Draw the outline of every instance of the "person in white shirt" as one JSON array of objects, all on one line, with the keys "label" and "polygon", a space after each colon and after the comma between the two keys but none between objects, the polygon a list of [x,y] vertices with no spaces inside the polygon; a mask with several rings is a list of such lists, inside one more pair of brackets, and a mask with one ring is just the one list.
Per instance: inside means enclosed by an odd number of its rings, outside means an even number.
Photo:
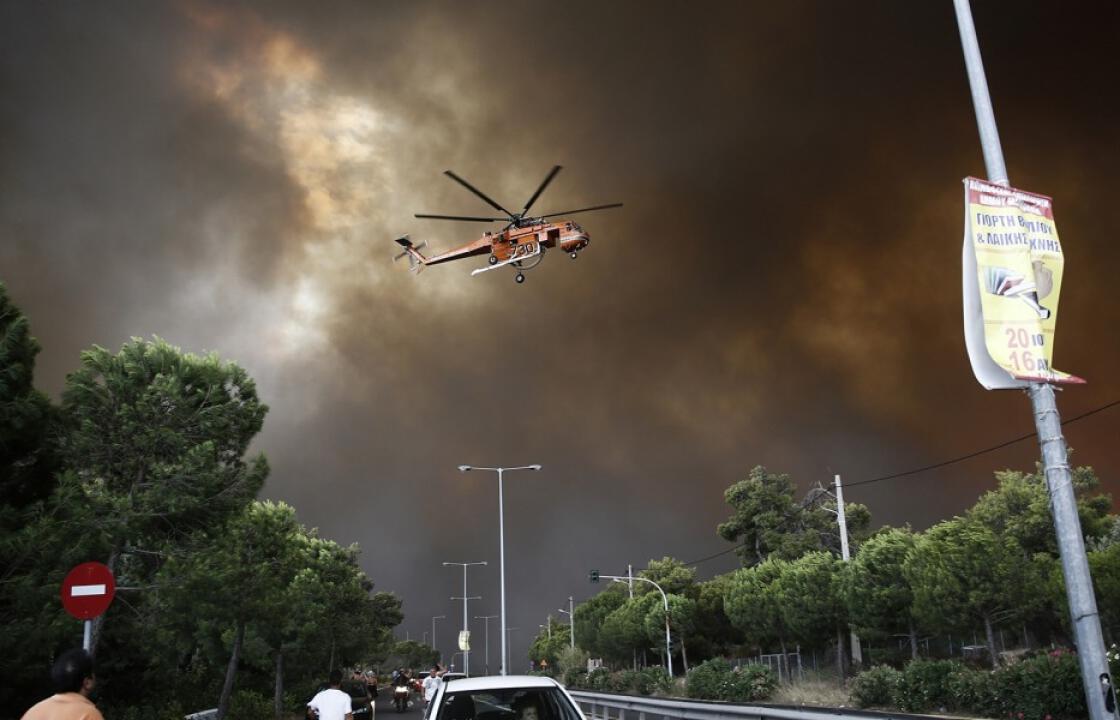
[{"label": "person in white shirt", "polygon": [[425,707],[429,704],[433,698],[442,682],[439,665],[433,666],[428,677],[424,679],[423,684]]},{"label": "person in white shirt", "polygon": [[350,696],[341,690],[342,674],[340,670],[336,669],[331,672],[329,679],[329,687],[316,694],[308,704],[308,708],[312,711],[319,720],[352,720],[352,704]]}]

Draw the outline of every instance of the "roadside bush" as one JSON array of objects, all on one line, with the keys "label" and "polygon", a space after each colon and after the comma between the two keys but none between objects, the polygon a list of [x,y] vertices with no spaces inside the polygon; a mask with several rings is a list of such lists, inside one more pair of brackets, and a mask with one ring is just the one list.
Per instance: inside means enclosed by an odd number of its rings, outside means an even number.
[{"label": "roadside bush", "polygon": [[953,672],[964,668],[959,663],[948,660],[917,660],[906,666],[895,687],[893,702],[896,707],[907,712],[920,712],[932,709],[939,709],[957,705],[949,691],[948,678]]},{"label": "roadside bush", "polygon": [[860,707],[892,707],[911,712],[943,708],[962,711],[989,717],[1023,720],[1070,720],[1087,717],[1077,657],[1068,651],[1056,651],[1050,654],[1027,658],[994,671],[975,670],[955,661],[915,661],[903,673],[886,666],[877,666],[852,679],[849,689],[852,701]]},{"label": "roadside bush", "polygon": [[732,671],[732,679],[729,700],[744,702],[768,699],[774,692],[777,686],[777,677],[769,667],[760,665],[745,665]]},{"label": "roadside bush", "polygon": [[659,667],[647,667],[634,672],[630,686],[630,690],[640,695],[667,694],[671,687],[670,680],[664,669]]},{"label": "roadside bush", "polygon": [[1059,650],[1047,655],[1032,657],[991,673],[994,684],[992,707],[984,708],[985,712],[994,716],[1005,717],[1010,713],[1015,718],[1021,717],[1025,720],[1043,720],[1048,717],[1054,720],[1069,720],[1087,717],[1088,711],[1085,703],[1077,657],[1072,652]]},{"label": "roadside bush", "polygon": [[716,658],[704,662],[690,669],[686,682],[686,693],[689,698],[714,700],[719,699],[724,699],[725,691],[722,686],[726,681],[732,669],[731,664],[721,658]]},{"label": "roadside bush", "polygon": [[232,718],[255,718],[266,719],[274,716],[274,709],[272,700],[259,692],[248,690],[239,690],[234,693],[231,699],[229,715]]},{"label": "roadside bush", "polygon": [[974,669],[959,663],[945,678],[947,695],[951,702],[947,706],[950,710],[971,711],[983,715],[991,715],[995,710],[994,684],[991,671]]},{"label": "roadside bush", "polygon": [[603,692],[619,692],[621,688],[617,675],[603,668],[598,668],[588,674],[588,686],[592,691]]},{"label": "roadside bush", "polygon": [[563,677],[563,682],[565,686],[569,688],[582,689],[590,688],[587,669],[576,667],[571,667],[566,670]]},{"label": "roadside bush", "polygon": [[893,701],[897,689],[901,681],[902,673],[889,666],[879,665],[858,674],[850,683],[849,690],[852,701],[860,708],[889,706]]},{"label": "roadside bush", "polygon": [[747,665],[740,668],[733,668],[726,660],[716,658],[705,662],[691,669],[687,677],[686,686],[686,693],[689,698],[743,702],[766,699],[773,693],[777,685],[776,677],[768,667],[756,665]]}]

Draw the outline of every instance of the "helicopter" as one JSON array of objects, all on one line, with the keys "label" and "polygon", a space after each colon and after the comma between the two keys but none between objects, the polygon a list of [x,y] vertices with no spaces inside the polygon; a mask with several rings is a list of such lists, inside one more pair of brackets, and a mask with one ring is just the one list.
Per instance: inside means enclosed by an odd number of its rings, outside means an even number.
[{"label": "helicopter", "polygon": [[447,252],[429,257],[419,252],[427,243],[414,244],[407,234],[394,240],[404,249],[393,260],[408,258],[411,270],[418,273],[425,267],[476,256],[488,255],[488,265],[472,271],[471,276],[509,266],[516,269],[515,281],[520,284],[526,279],[523,271],[536,267],[542,260],[546,249],[558,247],[573,259],[590,243],[590,236],[580,225],[567,219],[552,221],[548,219],[592,211],[620,207],[623,203],[614,203],[536,216],[529,216],[530,209],[563,167],[558,165],[552,168],[520,212],[514,213],[503,207],[451,170],[443,173],[506,216],[504,217],[482,217],[427,214],[415,214],[416,218],[488,223],[505,222],[505,227],[497,231],[487,231],[479,238]]}]

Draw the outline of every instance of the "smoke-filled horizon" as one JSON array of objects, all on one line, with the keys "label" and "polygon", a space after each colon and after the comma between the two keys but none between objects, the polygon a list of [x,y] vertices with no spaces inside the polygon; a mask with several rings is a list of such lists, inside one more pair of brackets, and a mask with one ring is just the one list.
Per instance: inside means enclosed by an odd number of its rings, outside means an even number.
[{"label": "smoke-filled horizon", "polygon": [[[399,593],[407,618],[398,635],[420,639],[438,614],[437,643],[449,658],[461,620],[461,570],[441,562],[488,561],[469,572],[470,616],[498,614],[497,482],[492,473],[458,473],[457,465],[543,465],[542,472],[509,474],[505,483],[507,578],[514,670],[548,613],[591,594],[586,571],[620,574],[666,555],[697,561],[727,548],[714,529],[728,514],[722,492],[757,464],[792,476],[802,490],[840,474],[851,484],[971,453],[1033,431],[1029,400],[1019,392],[984,392],[971,376],[961,330],[960,271],[964,176],[985,174],[951,3],[711,3],[696,11],[674,3],[225,3],[183,0],[161,4],[7,5],[0,8],[0,273],[41,343],[36,384],[56,397],[83,348],[157,335],[190,352],[213,351],[246,367],[271,409],[257,444],[273,467],[263,495],[294,504],[302,522],[343,543],[358,542],[377,589]],[[1113,4],[975,2],[974,12],[1012,185],[1051,196],[1066,257],[1054,366],[1089,380],[1057,397],[1064,418],[1117,401],[1120,305],[1109,290],[1118,260],[1115,169],[1120,163],[1113,70],[1120,10]],[[519,209],[554,164],[565,166],[532,209],[541,214],[620,201],[624,207],[575,216],[593,240],[576,262],[553,252],[517,286],[507,269],[470,277],[480,258],[409,273],[391,240],[405,233],[437,253],[476,238],[489,225],[415,219],[414,212],[488,216],[492,209],[441,173],[450,168],[507,208]],[[845,499],[870,506],[874,524],[928,526],[970,507],[1002,468],[1033,470],[1038,443],[1028,440],[956,465],[849,489]],[[1109,409],[1066,427],[1074,464],[1095,466],[1107,492],[1120,491],[1115,412]],[[735,566],[733,554],[700,564],[702,578]],[[472,621],[478,652],[484,627]]]}]

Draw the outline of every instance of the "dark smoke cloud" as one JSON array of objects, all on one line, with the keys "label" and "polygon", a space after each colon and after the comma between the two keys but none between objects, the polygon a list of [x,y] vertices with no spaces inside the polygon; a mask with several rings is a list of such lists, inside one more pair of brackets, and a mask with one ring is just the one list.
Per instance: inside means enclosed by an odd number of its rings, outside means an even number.
[{"label": "dark smoke cloud", "polygon": [[[688,11],[678,3],[292,3],[234,4],[193,1],[167,4],[7,5],[0,9],[0,276],[31,317],[43,346],[38,382],[56,393],[84,347],[158,334],[191,351],[212,349],[247,366],[273,409],[258,444],[275,468],[265,494],[295,503],[303,520],[342,542],[359,541],[377,587],[402,594],[410,636],[418,639],[434,614],[458,618],[459,575],[440,561],[489,560],[471,575],[472,616],[497,613],[496,481],[488,475],[456,473],[457,464],[543,463],[545,472],[506,478],[507,546],[515,656],[569,594],[584,598],[587,569],[615,572],[668,553],[689,561],[724,549],[713,529],[726,513],[721,492],[756,464],[791,473],[804,488],[839,472],[851,482],[960,455],[1032,430],[1028,401],[1018,393],[986,393],[972,380],[960,334],[961,177],[984,172],[950,3],[725,3]],[[1058,400],[1067,418],[1117,398],[1116,235],[1117,101],[1111,76],[1120,12],[1112,4],[977,3],[974,8],[1012,182],[1053,196],[1068,260],[1055,365],[1090,379]],[[551,255],[522,287],[502,273],[471,279],[469,263],[431,268],[416,278],[391,263],[392,238],[405,232],[442,250],[473,237],[480,227],[414,220],[413,212],[485,213],[485,205],[439,174],[452,167],[505,205],[519,207],[553,163],[567,167],[534,208],[545,212],[620,200],[625,208],[580,217],[594,241],[578,262]],[[849,499],[869,504],[878,522],[925,527],[970,505],[1001,467],[1031,468],[1038,451],[1029,442],[954,467],[850,490]],[[1118,490],[1115,420],[1107,412],[1066,429],[1077,462],[1096,466],[1108,491]],[[438,627],[444,653],[451,652],[453,618]],[[726,557],[701,565],[702,576],[731,567]]]}]

